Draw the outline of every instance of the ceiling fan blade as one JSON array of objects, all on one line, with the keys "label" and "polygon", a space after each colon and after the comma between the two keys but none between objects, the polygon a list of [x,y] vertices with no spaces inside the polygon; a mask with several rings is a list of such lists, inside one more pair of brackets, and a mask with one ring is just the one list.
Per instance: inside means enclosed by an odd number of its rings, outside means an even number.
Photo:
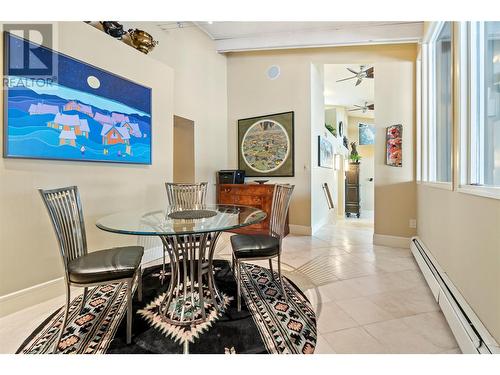
[{"label": "ceiling fan blade", "polygon": [[366,107],[370,110],[374,110],[374,104],[371,104]]},{"label": "ceiling fan blade", "polygon": [[357,108],[348,110],[349,111],[358,111],[363,109],[361,108]]},{"label": "ceiling fan blade", "polygon": [[365,71],[367,79],[368,78],[374,78],[374,69],[375,68],[371,67],[369,68]]},{"label": "ceiling fan blade", "polygon": [[350,71],[352,73],[356,75],[360,73],[358,72],[356,72],[356,71],[352,69],[347,67],[346,69]]},{"label": "ceiling fan blade", "polygon": [[338,80],[335,82],[339,82],[348,80],[356,78],[357,77],[348,77],[350,78],[346,78]]},{"label": "ceiling fan blade", "polygon": [[362,82],[362,78],[358,78],[357,82],[356,82],[355,86],[357,86]]}]

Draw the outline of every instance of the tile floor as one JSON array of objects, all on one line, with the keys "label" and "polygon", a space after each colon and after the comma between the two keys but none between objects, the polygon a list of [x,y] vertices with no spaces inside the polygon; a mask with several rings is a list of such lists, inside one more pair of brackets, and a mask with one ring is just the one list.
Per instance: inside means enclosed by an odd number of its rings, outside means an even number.
[{"label": "tile floor", "polygon": [[[314,307],[318,317],[318,344],[315,353],[460,353],[458,346],[437,304],[433,298],[409,250],[372,245],[373,230],[370,218],[355,219],[339,220],[335,225],[325,226],[314,237],[289,235],[285,238],[282,263],[284,274],[304,290]],[[61,296],[0,319],[0,353],[13,353],[30,332],[63,302],[65,297]],[[217,258],[231,259],[229,235],[223,235],[220,240],[217,252]]]}]

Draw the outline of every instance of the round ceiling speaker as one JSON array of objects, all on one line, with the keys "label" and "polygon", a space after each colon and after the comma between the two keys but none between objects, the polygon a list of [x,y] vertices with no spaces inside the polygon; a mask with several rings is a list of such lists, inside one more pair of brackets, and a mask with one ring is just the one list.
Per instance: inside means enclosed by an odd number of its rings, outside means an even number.
[{"label": "round ceiling speaker", "polygon": [[280,67],[276,65],[271,65],[267,70],[267,77],[271,80],[277,79],[279,77],[280,73]]}]

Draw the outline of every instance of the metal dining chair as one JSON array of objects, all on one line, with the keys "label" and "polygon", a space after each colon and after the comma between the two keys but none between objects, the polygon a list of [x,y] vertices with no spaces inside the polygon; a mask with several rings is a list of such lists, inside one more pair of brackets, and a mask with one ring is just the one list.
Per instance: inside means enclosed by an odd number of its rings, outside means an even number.
[{"label": "metal dining chair", "polygon": [[271,273],[274,280],[274,274],[271,260],[277,257],[278,263],[278,273],[283,296],[286,301],[287,297],[282,279],[281,264],[282,240],[285,234],[285,224],[294,185],[277,184],[274,189],[269,228],[269,234],[259,235],[249,235],[245,234],[235,235],[230,238],[233,251],[233,270],[235,272],[237,283],[237,305],[238,311],[241,311],[241,303],[240,294],[242,278],[241,273],[241,263],[245,261],[250,261],[268,259]]},{"label": "metal dining chair", "polygon": [[195,183],[169,183],[165,183],[167,193],[167,197],[169,205],[184,208],[196,207],[197,206],[206,204],[206,199],[208,184],[207,182]]},{"label": "metal dining chair", "polygon": [[[165,185],[167,194],[167,198],[169,206],[174,206],[179,209],[187,209],[191,208],[193,209],[200,208],[206,204],[206,200],[208,184],[207,182],[193,183],[172,183],[166,182]],[[163,257],[162,270],[160,278],[162,285],[167,274],[166,270],[166,253],[167,249],[163,245]]]},{"label": "metal dining chair", "polygon": [[129,345],[131,341],[132,311],[132,293],[134,280],[137,280],[138,300],[142,301],[142,285],[141,262],[144,251],[142,246],[133,246],[119,247],[88,253],[83,213],[81,201],[77,186],[71,186],[50,190],[38,189],[48,211],[58,242],[64,269],[64,274],[66,285],[66,299],[64,317],[57,340],[55,344],[54,353],[58,348],[67,322],[70,304],[70,286],[76,286],[84,288],[80,310],[81,313],[84,308],[89,287],[118,282],[127,282],[127,287],[126,299],[127,303],[127,318],[126,341]]}]

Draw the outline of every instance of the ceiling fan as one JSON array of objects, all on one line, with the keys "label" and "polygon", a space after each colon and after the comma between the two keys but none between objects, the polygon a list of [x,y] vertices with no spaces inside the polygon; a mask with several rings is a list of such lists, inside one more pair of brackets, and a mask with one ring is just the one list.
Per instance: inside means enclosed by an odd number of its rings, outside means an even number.
[{"label": "ceiling fan", "polygon": [[374,110],[374,103],[372,104],[368,104],[367,100],[366,102],[365,100],[364,105],[360,106],[359,105],[355,105],[353,106],[357,108],[350,109],[347,111],[357,111],[361,110],[363,112],[361,113],[366,113],[368,109],[369,110]]},{"label": "ceiling fan", "polygon": [[370,79],[374,78],[374,68],[372,67],[365,69],[366,65],[360,65],[360,69],[359,72],[356,71],[348,67],[346,69],[350,72],[354,74],[354,76],[338,80],[335,82],[339,82],[348,80],[353,79],[357,79],[355,86],[357,86],[361,83],[364,78],[370,78]]}]

